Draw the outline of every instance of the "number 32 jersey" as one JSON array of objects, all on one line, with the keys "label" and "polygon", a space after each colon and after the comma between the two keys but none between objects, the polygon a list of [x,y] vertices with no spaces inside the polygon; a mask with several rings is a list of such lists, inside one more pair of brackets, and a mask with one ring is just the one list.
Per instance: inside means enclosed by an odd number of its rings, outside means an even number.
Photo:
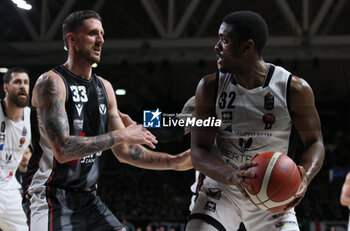
[{"label": "number 32 jersey", "polygon": [[281,67],[269,64],[269,69],[262,86],[252,89],[247,89],[236,83],[233,74],[219,72],[218,79],[218,92],[216,102],[216,117],[222,120],[222,125],[218,129],[212,151],[216,155],[226,163],[236,168],[242,163],[249,160],[258,152],[277,151],[287,154],[292,124],[288,99],[291,78],[292,74]]}]

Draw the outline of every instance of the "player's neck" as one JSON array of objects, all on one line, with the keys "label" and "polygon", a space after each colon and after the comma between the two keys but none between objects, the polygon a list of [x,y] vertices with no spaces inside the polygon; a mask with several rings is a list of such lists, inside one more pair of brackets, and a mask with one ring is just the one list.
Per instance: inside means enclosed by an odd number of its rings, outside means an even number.
[{"label": "player's neck", "polygon": [[236,81],[238,84],[246,88],[247,89],[253,89],[262,86],[268,71],[268,64],[266,64],[262,59],[260,60],[255,60],[257,61],[246,65],[241,72],[235,75]]},{"label": "player's neck", "polygon": [[13,102],[12,103],[8,97],[5,97],[5,98],[2,103],[3,103],[4,108],[6,116],[7,117],[12,120],[12,121],[17,122],[21,121],[23,118],[23,114],[24,108],[20,107],[17,107]]},{"label": "player's neck", "polygon": [[68,57],[68,58],[65,64],[64,65],[69,71],[82,78],[88,80],[91,78],[92,69],[91,64],[86,61],[86,60]]}]

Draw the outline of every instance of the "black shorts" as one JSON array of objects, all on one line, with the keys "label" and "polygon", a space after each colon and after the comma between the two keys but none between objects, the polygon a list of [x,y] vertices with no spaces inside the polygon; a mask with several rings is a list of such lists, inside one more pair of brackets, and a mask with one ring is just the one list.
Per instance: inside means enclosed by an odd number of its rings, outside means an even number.
[{"label": "black shorts", "polygon": [[125,229],[115,216],[112,213],[101,200],[95,191],[89,192],[78,192],[70,191],[58,188],[49,187],[47,191],[47,196],[43,198],[35,194],[30,197],[30,203],[28,213],[29,223],[31,231],[45,230],[54,231],[110,231],[121,231]]}]

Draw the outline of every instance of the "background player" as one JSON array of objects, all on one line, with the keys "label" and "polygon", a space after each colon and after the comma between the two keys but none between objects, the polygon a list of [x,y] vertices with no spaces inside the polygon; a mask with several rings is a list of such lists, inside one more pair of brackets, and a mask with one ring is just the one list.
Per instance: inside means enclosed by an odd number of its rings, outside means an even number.
[{"label": "background player", "polygon": [[249,186],[243,182],[243,177],[254,177],[254,174],[246,170],[254,165],[250,160],[256,152],[275,151],[287,153],[292,124],[296,128],[305,146],[305,151],[302,155],[299,168],[302,179],[301,187],[290,207],[296,206],[302,199],[311,181],[320,169],[324,159],[324,150],[319,118],[314,105],[314,98],[310,86],[302,79],[292,75],[282,68],[265,62],[262,57],[262,52],[268,36],[266,23],[261,16],[253,12],[243,11],[229,14],[224,18],[219,30],[219,40],[215,47],[221,68],[220,73],[205,76],[198,85],[196,93],[196,111],[195,116],[200,119],[215,117],[221,119],[223,123],[219,129],[213,128],[194,128],[191,132],[191,154],[194,167],[207,176],[204,181],[190,216],[186,230],[238,230],[241,220],[248,230],[299,230],[294,209],[278,213],[273,213],[261,210],[255,207],[246,197],[245,189]]},{"label": "background player", "polygon": [[124,229],[120,223],[101,201],[96,194],[96,185],[102,166],[101,156],[102,151],[110,148],[119,161],[140,167],[152,169],[169,169],[186,170],[192,167],[190,161],[189,151],[177,156],[173,156],[148,150],[139,144],[145,144],[153,148],[157,141],[153,135],[141,126],[132,123],[124,125],[119,115],[114,91],[110,83],[104,79],[95,75],[92,71],[91,65],[100,61],[104,32],[100,16],[92,11],[77,11],[69,15],[65,20],[62,27],[65,44],[68,49],[68,59],[64,64],[56,67],[45,73],[37,80],[33,92],[32,104],[37,110],[37,121],[33,123],[37,125],[40,136],[36,133],[33,155],[29,165],[30,185],[28,189],[25,202],[29,202],[29,222],[32,230],[120,230]]},{"label": "background player", "polygon": [[3,77],[3,89],[5,93],[5,98],[1,100],[0,113],[0,194],[0,228],[4,230],[23,231],[28,229],[26,222],[26,218],[21,205],[22,198],[20,192],[21,187],[14,176],[21,160],[25,149],[31,143],[30,109],[27,107],[29,100],[29,85],[30,81],[27,70],[17,67],[8,70]]}]

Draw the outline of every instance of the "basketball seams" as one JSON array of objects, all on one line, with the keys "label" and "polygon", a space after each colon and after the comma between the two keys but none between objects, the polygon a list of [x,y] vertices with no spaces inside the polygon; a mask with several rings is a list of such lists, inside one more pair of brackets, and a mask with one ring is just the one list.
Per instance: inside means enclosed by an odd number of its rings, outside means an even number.
[{"label": "basketball seams", "polygon": [[[294,173],[296,167],[294,164],[293,167],[292,171],[289,175],[287,180],[284,183],[279,189],[279,190],[272,195],[271,194],[270,200],[274,201],[273,198],[280,193],[289,182],[291,179]],[[276,201],[279,202],[281,201]]]},{"label": "basketball seams", "polygon": [[283,153],[277,152],[275,152],[271,157],[265,171],[261,188],[258,194],[256,195],[260,198],[261,198],[262,203],[264,203],[268,200],[270,199],[268,195],[268,186],[270,182],[270,177],[275,165],[282,154]]},{"label": "basketball seams", "polygon": [[[279,158],[279,157],[283,154],[279,152],[275,152],[269,160],[266,169],[264,173],[262,184],[261,184],[259,192],[256,192],[253,187],[253,190],[255,194],[256,195],[251,194],[247,191],[250,196],[251,200],[259,207],[262,206],[267,207],[264,209],[270,209],[264,203],[269,200],[267,193],[267,187],[269,183],[269,179],[274,166]],[[270,165],[272,165],[272,168],[269,168]]]}]

